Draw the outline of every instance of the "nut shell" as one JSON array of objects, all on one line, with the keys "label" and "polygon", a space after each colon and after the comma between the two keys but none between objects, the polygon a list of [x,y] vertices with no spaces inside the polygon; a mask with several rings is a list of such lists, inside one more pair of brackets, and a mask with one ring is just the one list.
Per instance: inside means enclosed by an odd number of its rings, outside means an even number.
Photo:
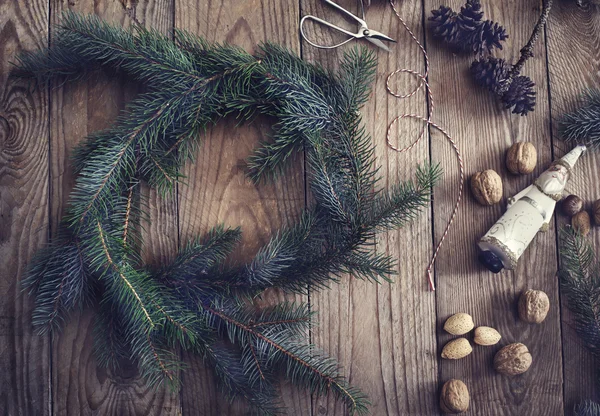
[{"label": "nut shell", "polygon": [[479,345],[485,346],[489,346],[497,344],[500,341],[501,337],[500,333],[494,328],[483,326],[481,326],[477,328],[476,327],[474,337],[474,342]]},{"label": "nut shell", "polygon": [[444,330],[453,335],[463,335],[471,331],[474,327],[474,323],[472,318],[469,314],[463,313],[458,313],[453,315],[447,319],[444,325]]},{"label": "nut shell", "polygon": [[512,145],[507,152],[506,161],[507,170],[514,174],[527,174],[532,173],[536,166],[537,162],[537,152],[535,146],[529,142],[519,142]]},{"label": "nut shell", "polygon": [[531,289],[522,293],[519,299],[518,309],[520,318],[525,322],[538,324],[543,322],[545,319],[549,310],[550,304],[548,296],[545,292],[538,290],[531,290]]},{"label": "nut shell", "polygon": [[494,361],[494,367],[497,372],[512,376],[524,373],[528,370],[532,362],[532,357],[526,346],[521,343],[513,343],[504,347],[495,354]]},{"label": "nut shell", "polygon": [[470,398],[467,386],[461,380],[451,379],[444,384],[441,391],[440,400],[440,406],[442,411],[447,414],[458,414],[466,412],[468,410]]},{"label": "nut shell", "polygon": [[482,172],[478,172],[473,175],[470,180],[470,184],[473,195],[478,202],[483,205],[493,205],[497,203],[502,199],[503,191],[503,186],[501,178],[495,171],[490,169]]},{"label": "nut shell", "polygon": [[469,342],[466,338],[459,338],[451,341],[446,344],[443,348],[441,353],[441,357],[445,359],[460,359],[465,357],[472,352],[472,348]]},{"label": "nut shell", "polygon": [[600,226],[600,199],[593,203],[593,217],[595,225]]},{"label": "nut shell", "polygon": [[586,237],[588,235],[591,229],[591,219],[587,211],[581,211],[571,218],[571,224],[573,228]]},{"label": "nut shell", "polygon": [[569,195],[562,201],[561,205],[561,209],[564,215],[571,217],[575,215],[580,212],[583,208],[583,200],[579,197],[575,195]]}]

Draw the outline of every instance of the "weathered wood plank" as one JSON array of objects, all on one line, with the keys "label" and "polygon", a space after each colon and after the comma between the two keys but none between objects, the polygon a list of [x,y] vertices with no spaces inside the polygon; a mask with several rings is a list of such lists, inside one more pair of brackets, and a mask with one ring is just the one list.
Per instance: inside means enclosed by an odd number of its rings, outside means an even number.
[{"label": "weathered wood plank", "polygon": [[[475,243],[499,217],[505,208],[505,201],[493,207],[478,206],[466,188],[466,195],[454,227],[440,256],[436,267],[439,350],[451,337],[441,330],[444,320],[456,312],[471,313],[477,325],[487,325],[497,328],[503,337],[499,345],[486,348],[475,345],[473,354],[459,361],[440,361],[440,384],[451,378],[463,379],[471,391],[471,409],[474,414],[491,415],[562,414],[562,367],[558,287],[556,278],[556,244],[554,228],[538,236],[524,255],[517,270],[494,275],[478,264]],[[544,39],[540,39],[534,50],[535,57],[527,62],[523,73],[537,82],[537,106],[535,112],[526,117],[511,115],[486,91],[475,86],[468,71],[474,56],[455,56],[437,41],[433,41],[428,31],[428,43],[432,66],[430,81],[439,105],[436,120],[452,134],[462,149],[468,175],[487,169],[495,169],[504,180],[504,198],[509,197],[529,185],[551,160],[546,63]],[[486,17],[505,25],[510,35],[503,50],[496,55],[516,62],[520,49],[526,42],[539,15],[540,6],[518,1],[484,2]],[[457,191],[458,176],[456,158],[447,142],[436,132],[432,138],[432,159],[443,163],[445,173],[444,180],[435,190],[434,218],[436,239],[442,233]],[[492,357],[501,346],[518,341],[528,346],[533,356],[533,365],[526,374],[511,378],[496,374],[492,367]],[[543,325],[528,325],[518,320],[516,306],[520,291],[530,288],[543,290],[550,296],[552,308]],[[511,176],[504,166],[505,151],[516,141],[532,141],[538,150],[538,166],[533,174],[519,177]],[[427,1],[424,6],[427,12],[445,3],[459,11],[463,1]]]},{"label": "weathered wood plank", "polygon": [[8,78],[12,63],[19,52],[43,46],[47,40],[48,26],[48,2],[33,0],[28,2],[3,2],[0,6],[0,224],[0,383],[0,413],[9,415],[26,414],[48,415],[50,410],[50,367],[48,338],[35,335],[31,323],[32,300],[21,289],[20,282],[28,263],[36,251],[48,241],[48,123],[49,99],[45,85],[33,91],[28,82]]},{"label": "weathered wood plank", "polygon": [[[139,376],[134,365],[126,364],[120,372],[115,374],[97,366],[92,352],[94,319],[95,311],[88,310],[74,315],[62,334],[53,341],[53,396],[55,413],[79,415],[98,414],[126,415],[179,414],[178,394],[173,394],[165,388],[157,391],[147,387]],[[110,126],[126,103],[135,96],[137,87],[125,79],[102,73],[96,73],[87,81],[52,88],[51,144],[52,222],[55,230],[64,211],[74,179],[68,157],[72,148],[87,135]],[[158,198],[153,191],[144,188],[150,223],[144,224],[144,260],[150,262],[174,253],[177,247],[176,198],[164,201]],[[129,26],[132,22],[125,7],[127,3],[114,1],[66,3],[54,0],[52,22],[60,21],[60,13],[68,9],[83,13],[94,13],[110,21]],[[173,27],[172,1],[150,0],[128,4],[134,8],[128,12],[144,25],[170,34]]]},{"label": "weathered wood plank", "polygon": [[[402,230],[381,235],[376,242],[377,250],[391,255],[398,260],[398,275],[394,277],[395,283],[374,284],[345,277],[339,285],[320,292],[311,292],[311,306],[318,314],[319,326],[313,329],[313,342],[338,358],[351,382],[362,389],[370,398],[372,415],[431,414],[436,410],[437,371],[435,327],[435,297],[427,293],[425,270],[432,250],[431,231],[431,214],[428,209],[414,223]],[[397,153],[386,145],[386,128],[395,116],[405,113],[427,113],[423,91],[410,99],[399,100],[387,94],[385,84],[387,74],[400,66],[424,72],[423,55],[398,20],[387,2],[380,2],[369,9],[366,16],[369,26],[390,36],[398,41],[389,54],[379,50],[377,77],[370,101],[362,111],[364,122],[375,143],[377,165],[381,167],[382,187],[388,188],[401,181],[413,178],[417,164],[428,161],[429,148],[427,137],[409,153]],[[418,37],[422,39],[422,6],[420,2],[398,2],[398,10]],[[422,124],[405,119],[398,123],[394,132],[394,144],[399,147],[407,146],[418,137]],[[334,68],[341,57],[344,49],[324,51],[316,49],[304,43],[303,58]],[[317,1],[301,1],[304,14],[312,14],[354,29],[331,8]],[[314,415],[344,415],[346,410],[329,396],[315,400]],[[400,74],[391,83],[400,94],[410,92],[418,82],[410,75]],[[309,32],[312,39],[324,44],[332,43],[339,38],[323,28],[313,27]],[[356,6],[351,2],[345,2],[344,7]]]},{"label": "weathered wood plank", "polygon": [[[243,234],[242,243],[232,259],[237,262],[248,261],[256,252],[282,225],[293,221],[304,206],[304,178],[301,157],[294,158],[284,177],[274,184],[253,185],[245,176],[244,161],[254,147],[268,134],[268,125],[262,118],[246,126],[235,127],[236,121],[231,119],[222,121],[201,138],[203,143],[195,162],[189,164],[185,171],[187,185],[180,186],[180,233],[182,243],[220,223],[234,227],[241,226]],[[245,1],[225,0],[202,2],[187,0],[176,0],[176,27],[202,36],[211,41],[228,42],[252,51],[259,42],[267,40],[281,44],[299,52],[299,43],[296,30],[299,18],[298,3],[279,0],[257,1]],[[200,359],[190,356],[187,360],[191,367],[184,375],[184,386],[182,398],[183,413],[189,415],[215,415],[244,414],[246,410],[245,404],[229,405],[216,389],[211,372],[205,370]],[[309,414],[310,403],[306,392],[293,390],[288,384],[284,383],[281,387],[283,402],[291,414]],[[283,299],[278,293],[271,292],[264,297],[267,302]]]},{"label": "weathered wood plank", "polygon": [[[553,120],[554,146],[555,156],[560,157],[570,148],[559,140],[557,121],[562,115],[575,109],[582,92],[590,88],[600,88],[600,77],[598,73],[598,66],[600,62],[600,13],[592,8],[579,8],[572,2],[557,2],[551,14],[549,25],[547,29],[551,95],[551,108]],[[570,414],[575,404],[584,399],[598,399],[600,392],[597,382],[597,365],[577,335],[573,327],[573,317],[563,300],[562,322],[563,340],[564,374],[565,414]],[[595,199],[600,198],[600,183],[596,180],[600,175],[600,155],[590,152],[582,158],[568,184],[566,193],[573,193],[585,199],[587,210]],[[594,240],[595,246],[600,248],[600,233],[595,232],[590,235]],[[561,224],[568,219],[559,217]]]}]

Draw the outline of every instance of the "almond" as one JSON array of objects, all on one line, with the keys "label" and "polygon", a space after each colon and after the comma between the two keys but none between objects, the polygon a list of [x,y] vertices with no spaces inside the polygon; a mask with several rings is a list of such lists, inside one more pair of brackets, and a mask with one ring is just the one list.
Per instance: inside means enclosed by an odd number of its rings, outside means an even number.
[{"label": "almond", "polygon": [[500,341],[501,337],[500,333],[495,329],[491,327],[481,326],[475,329],[474,342],[479,345],[485,346],[489,346],[497,344]]},{"label": "almond", "polygon": [[459,338],[453,340],[449,342],[444,346],[442,350],[441,357],[445,359],[460,359],[465,357],[472,352],[472,348],[469,342],[466,338]]},{"label": "almond", "polygon": [[474,327],[473,318],[469,314],[463,313],[458,313],[453,315],[447,319],[444,325],[444,330],[453,335],[463,335],[471,331]]}]

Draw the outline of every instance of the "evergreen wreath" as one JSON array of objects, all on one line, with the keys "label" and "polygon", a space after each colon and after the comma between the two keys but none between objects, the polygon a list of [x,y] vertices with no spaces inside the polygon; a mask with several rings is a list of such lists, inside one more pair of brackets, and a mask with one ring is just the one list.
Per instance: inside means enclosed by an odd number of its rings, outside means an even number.
[{"label": "evergreen wreath", "polygon": [[[277,370],[283,370],[290,380],[316,394],[333,393],[354,414],[366,414],[367,398],[341,376],[336,362],[307,342],[306,335],[312,313],[306,304],[285,302],[259,310],[251,303],[265,288],[278,287],[288,292],[305,293],[308,287],[322,289],[345,273],[377,281],[394,272],[395,260],[372,250],[375,233],[404,225],[429,203],[431,188],[441,173],[437,166],[419,167],[415,184],[405,181],[387,192],[376,190],[378,179],[371,139],[362,126],[359,108],[367,101],[376,66],[374,56],[365,49],[347,52],[337,74],[305,62],[284,48],[266,42],[254,56],[234,46],[209,43],[189,33],[177,31],[174,41],[157,32],[137,26],[127,31],[96,18],[67,13],[55,30],[50,48],[21,54],[15,73],[45,83],[58,79],[65,83],[100,67],[115,68],[149,87],[129,104],[113,126],[91,136],[74,150],[73,165],[78,175],[59,236],[35,260],[23,284],[36,298],[32,321],[41,334],[59,329],[74,308],[94,300],[101,302],[95,329],[95,352],[99,364],[116,368],[122,358],[135,361],[149,386],[165,382],[176,388],[182,364],[175,352],[179,348],[199,354],[214,371],[218,383],[229,398],[243,397],[257,414],[275,414],[281,410],[273,384]],[[232,114],[247,122],[259,114],[275,118],[271,140],[262,144],[248,160],[249,175],[255,182],[277,176],[292,153],[305,150],[314,205],[305,211],[297,223],[277,233],[247,265],[229,265],[225,260],[240,238],[240,230],[220,227],[186,245],[171,263],[154,270],[143,264],[138,254],[141,242],[140,225],[144,204],[138,188],[143,181],[167,194],[173,190],[184,162],[197,150],[199,133],[215,121]]]}]

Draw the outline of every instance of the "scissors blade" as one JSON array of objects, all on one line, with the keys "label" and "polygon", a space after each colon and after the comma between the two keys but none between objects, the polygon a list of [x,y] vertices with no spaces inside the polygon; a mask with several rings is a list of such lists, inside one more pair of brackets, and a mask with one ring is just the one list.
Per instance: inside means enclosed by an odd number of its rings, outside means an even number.
[{"label": "scissors blade", "polygon": [[390,52],[390,50],[384,43],[379,40],[378,39],[367,36],[366,35],[365,39],[370,42],[382,49],[386,51],[386,52]]},{"label": "scissors blade", "polygon": [[369,33],[368,37],[374,38],[390,42],[396,43],[396,41],[388,36],[380,32],[370,29],[368,29]]}]

